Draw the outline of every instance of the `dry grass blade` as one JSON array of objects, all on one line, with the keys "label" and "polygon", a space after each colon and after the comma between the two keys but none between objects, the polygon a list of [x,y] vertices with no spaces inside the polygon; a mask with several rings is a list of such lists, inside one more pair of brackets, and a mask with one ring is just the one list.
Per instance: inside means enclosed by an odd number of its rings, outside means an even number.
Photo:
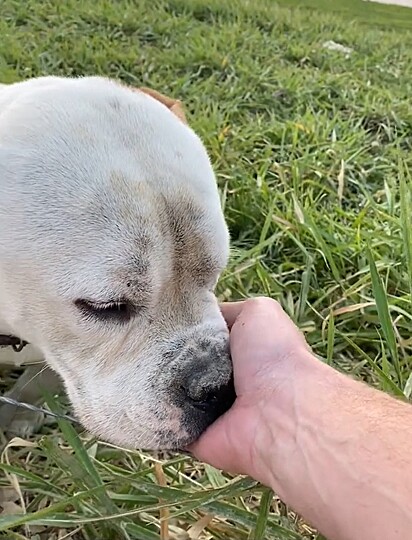
[{"label": "dry grass blade", "polygon": [[[160,540],[170,540],[169,529],[169,522],[170,512],[169,508],[160,508],[160,521],[161,527],[160,536]],[[155,461],[154,465],[156,478],[159,485],[163,487],[167,487],[167,482],[163,470],[161,463]],[[159,503],[165,502],[161,499],[159,499]]]},{"label": "dry grass blade", "polygon": [[212,521],[214,517],[212,514],[205,514],[196,522],[189,528],[187,532],[190,539],[191,540],[199,540],[201,534],[209,525]]}]

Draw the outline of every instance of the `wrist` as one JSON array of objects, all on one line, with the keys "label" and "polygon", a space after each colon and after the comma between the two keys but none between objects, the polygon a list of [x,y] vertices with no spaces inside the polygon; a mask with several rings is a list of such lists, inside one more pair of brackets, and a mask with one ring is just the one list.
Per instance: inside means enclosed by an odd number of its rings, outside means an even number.
[{"label": "wrist", "polygon": [[290,482],[290,476],[294,475],[293,467],[294,457],[298,451],[303,451],[299,446],[299,434],[302,427],[314,406],[322,387],[326,385],[330,388],[334,388],[337,393],[342,386],[352,382],[349,378],[343,376],[316,358],[311,352],[305,350],[291,356],[281,364],[276,373],[276,382],[272,383],[273,391],[259,403],[259,428],[256,433],[253,450],[255,467],[254,476],[266,485],[271,486],[280,496],[284,483]]},{"label": "wrist", "polygon": [[277,495],[323,534],[331,538],[405,538],[405,531],[410,531],[412,511],[410,492],[412,473],[408,463],[412,423],[410,405],[396,400],[342,374],[310,355],[305,355],[293,366],[293,374],[272,397],[260,411],[259,436],[255,438],[256,477],[275,491]]}]

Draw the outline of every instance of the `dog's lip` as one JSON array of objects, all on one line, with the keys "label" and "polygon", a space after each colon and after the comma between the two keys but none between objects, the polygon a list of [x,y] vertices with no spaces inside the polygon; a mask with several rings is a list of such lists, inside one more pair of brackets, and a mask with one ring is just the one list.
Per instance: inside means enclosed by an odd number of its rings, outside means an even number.
[{"label": "dog's lip", "polygon": [[[194,456],[192,452],[187,448],[189,447],[183,447],[185,448],[177,448],[175,451],[175,452],[186,456],[190,458],[193,458]],[[190,447],[191,445],[188,446]]]},{"label": "dog's lip", "polygon": [[[176,445],[170,446],[159,446],[155,451],[166,452],[172,452],[181,454],[185,454],[189,456],[193,456],[192,455],[189,449],[198,439],[198,437],[193,438],[191,437],[184,440],[180,440]],[[141,447],[137,447],[134,449],[144,452],[153,452],[153,448],[151,449],[146,449]]]},{"label": "dog's lip", "polygon": [[169,447],[165,446],[166,447],[160,446],[161,451],[167,451],[181,453],[190,455],[190,451],[189,448],[198,440],[202,433],[200,433],[178,438],[175,444],[170,445]]}]

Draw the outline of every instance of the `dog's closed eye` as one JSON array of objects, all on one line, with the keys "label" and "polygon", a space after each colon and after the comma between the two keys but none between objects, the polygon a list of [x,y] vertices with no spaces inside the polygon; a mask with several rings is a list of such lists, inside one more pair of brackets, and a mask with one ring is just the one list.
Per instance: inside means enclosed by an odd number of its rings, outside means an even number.
[{"label": "dog's closed eye", "polygon": [[138,310],[132,304],[126,300],[120,300],[105,302],[94,302],[84,299],[79,299],[74,302],[76,306],[82,313],[82,314],[90,318],[94,318],[103,321],[124,322],[128,322]]}]

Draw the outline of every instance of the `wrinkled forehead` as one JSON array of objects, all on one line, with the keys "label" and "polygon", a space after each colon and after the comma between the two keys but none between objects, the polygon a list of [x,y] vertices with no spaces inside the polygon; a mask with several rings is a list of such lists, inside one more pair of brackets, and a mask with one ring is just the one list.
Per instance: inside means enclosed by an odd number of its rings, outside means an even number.
[{"label": "wrinkled forehead", "polygon": [[201,284],[202,280],[206,280],[223,269],[227,262],[228,254],[228,234],[220,207],[215,205],[215,200],[208,201],[207,198],[193,200],[190,196],[186,196],[181,193],[177,193],[170,197],[161,196],[163,202],[161,215],[159,220],[166,235],[170,239],[173,259],[173,267],[176,278],[187,279],[193,278]]},{"label": "wrinkled forehead", "polygon": [[183,188],[159,192],[146,183],[141,184],[137,192],[132,193],[121,180],[117,177],[118,188],[110,196],[102,194],[100,201],[89,213],[88,235],[82,232],[82,256],[77,258],[76,264],[81,261],[82,270],[75,275],[77,295],[93,295],[95,300],[123,296],[135,299],[144,303],[144,299],[168,283],[181,290],[193,287],[213,286],[214,282],[227,263],[229,244],[227,229],[218,200],[195,197],[190,189]]},{"label": "wrinkled forehead", "polygon": [[[127,269],[138,260],[142,271],[152,263],[159,266],[163,263],[176,280],[181,278],[187,281],[191,279],[200,280],[205,276],[221,271],[226,264],[228,255],[228,234],[222,212],[214,197],[202,198],[193,195],[190,189],[185,189],[181,186],[175,190],[163,191],[158,192],[152,188],[146,186],[145,204],[140,199],[140,215],[132,222],[124,222],[125,250],[121,255]],[[167,257],[172,264],[166,264]]]}]

